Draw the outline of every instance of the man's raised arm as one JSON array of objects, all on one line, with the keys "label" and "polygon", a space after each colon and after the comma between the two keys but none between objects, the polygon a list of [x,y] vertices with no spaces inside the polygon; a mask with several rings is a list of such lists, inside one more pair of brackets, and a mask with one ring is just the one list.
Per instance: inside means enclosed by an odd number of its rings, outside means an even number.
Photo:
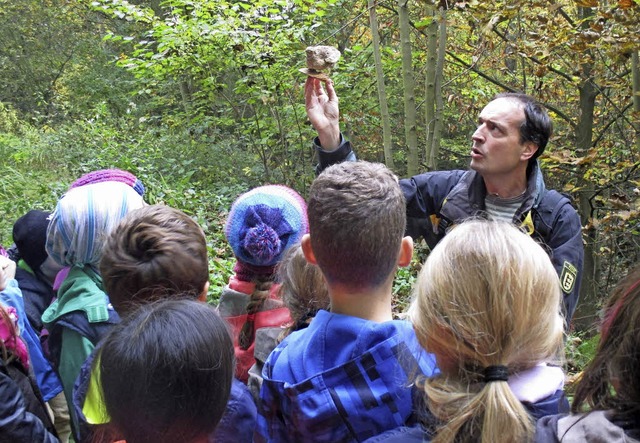
[{"label": "man's raised arm", "polygon": [[321,81],[312,77],[308,77],[305,86],[305,105],[308,118],[318,133],[318,137],[314,141],[314,146],[318,153],[319,163],[316,168],[317,175],[328,166],[345,161],[355,161],[356,159],[349,142],[342,137],[339,126],[339,108],[337,95],[330,80],[325,82],[326,90]]}]

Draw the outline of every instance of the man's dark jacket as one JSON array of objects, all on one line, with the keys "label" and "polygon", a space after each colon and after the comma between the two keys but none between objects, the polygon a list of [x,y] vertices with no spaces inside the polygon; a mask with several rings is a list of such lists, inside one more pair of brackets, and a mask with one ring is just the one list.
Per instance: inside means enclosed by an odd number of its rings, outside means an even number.
[{"label": "man's dark jacket", "polygon": [[[580,218],[567,197],[553,190],[547,190],[539,167],[535,162],[528,172],[528,183],[524,201],[514,215],[513,223],[522,228],[546,249],[559,275],[564,297],[564,315],[568,326],[575,310],[579,294],[584,255]],[[407,205],[407,234],[416,239],[423,237],[431,249],[445,236],[448,228],[468,218],[487,216],[485,206],[486,188],[482,178],[475,170],[430,171],[399,182]],[[321,149],[317,137],[314,142],[319,158],[318,173],[330,165],[344,161],[356,161],[349,142],[344,140],[336,151],[328,152]]]}]

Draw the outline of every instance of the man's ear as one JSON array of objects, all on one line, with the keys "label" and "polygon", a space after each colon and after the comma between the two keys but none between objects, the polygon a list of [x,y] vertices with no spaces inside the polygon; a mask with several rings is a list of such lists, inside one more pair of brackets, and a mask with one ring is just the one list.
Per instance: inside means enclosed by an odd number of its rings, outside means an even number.
[{"label": "man's ear", "polygon": [[530,141],[526,142],[525,141],[524,148],[521,155],[521,160],[526,161],[528,161],[538,150],[538,145]]},{"label": "man's ear", "polygon": [[404,236],[402,240],[400,249],[398,257],[398,266],[403,267],[408,266],[411,262],[413,256],[413,252],[414,246],[412,237],[408,236]]},{"label": "man's ear", "polygon": [[208,288],[209,290],[210,282],[208,281],[206,281],[202,290],[197,299],[198,301],[202,302],[206,302],[207,300]]},{"label": "man's ear", "polygon": [[316,260],[315,255],[312,249],[310,235],[308,234],[304,234],[301,240],[301,247],[305,258],[310,264],[317,265],[317,261]]}]

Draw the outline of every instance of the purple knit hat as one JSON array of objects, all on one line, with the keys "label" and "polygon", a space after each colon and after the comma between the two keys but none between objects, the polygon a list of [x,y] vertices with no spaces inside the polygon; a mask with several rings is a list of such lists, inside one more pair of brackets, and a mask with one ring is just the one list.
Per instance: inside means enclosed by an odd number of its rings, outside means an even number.
[{"label": "purple knit hat", "polygon": [[299,243],[303,235],[308,232],[307,208],[304,199],[295,191],[285,186],[279,185],[268,185],[256,188],[240,196],[233,204],[227,220],[225,232],[228,241],[238,261],[235,270],[238,277],[243,280],[250,281],[252,275],[269,275],[273,273],[275,265],[279,262],[286,250]]},{"label": "purple knit hat", "polygon": [[141,181],[133,174],[127,171],[113,168],[114,169],[106,169],[94,171],[85,174],[71,184],[70,189],[90,184],[108,181],[112,181],[124,183],[133,188],[140,196],[144,196],[145,188]]}]

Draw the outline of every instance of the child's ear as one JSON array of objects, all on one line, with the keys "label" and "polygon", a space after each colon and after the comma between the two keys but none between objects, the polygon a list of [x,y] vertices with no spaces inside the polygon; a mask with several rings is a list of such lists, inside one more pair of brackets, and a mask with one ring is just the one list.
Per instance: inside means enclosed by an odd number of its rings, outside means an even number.
[{"label": "child's ear", "polygon": [[198,301],[202,302],[206,302],[207,300],[208,288],[209,290],[210,283],[208,280],[204,285],[203,289],[202,290],[197,299]]},{"label": "child's ear", "polygon": [[408,266],[411,262],[413,254],[413,239],[409,236],[405,236],[402,240],[400,249],[398,257],[398,266],[403,267]]},{"label": "child's ear", "polygon": [[301,240],[301,247],[305,258],[310,264],[317,265],[316,259],[312,249],[310,235],[308,234],[304,234]]}]

